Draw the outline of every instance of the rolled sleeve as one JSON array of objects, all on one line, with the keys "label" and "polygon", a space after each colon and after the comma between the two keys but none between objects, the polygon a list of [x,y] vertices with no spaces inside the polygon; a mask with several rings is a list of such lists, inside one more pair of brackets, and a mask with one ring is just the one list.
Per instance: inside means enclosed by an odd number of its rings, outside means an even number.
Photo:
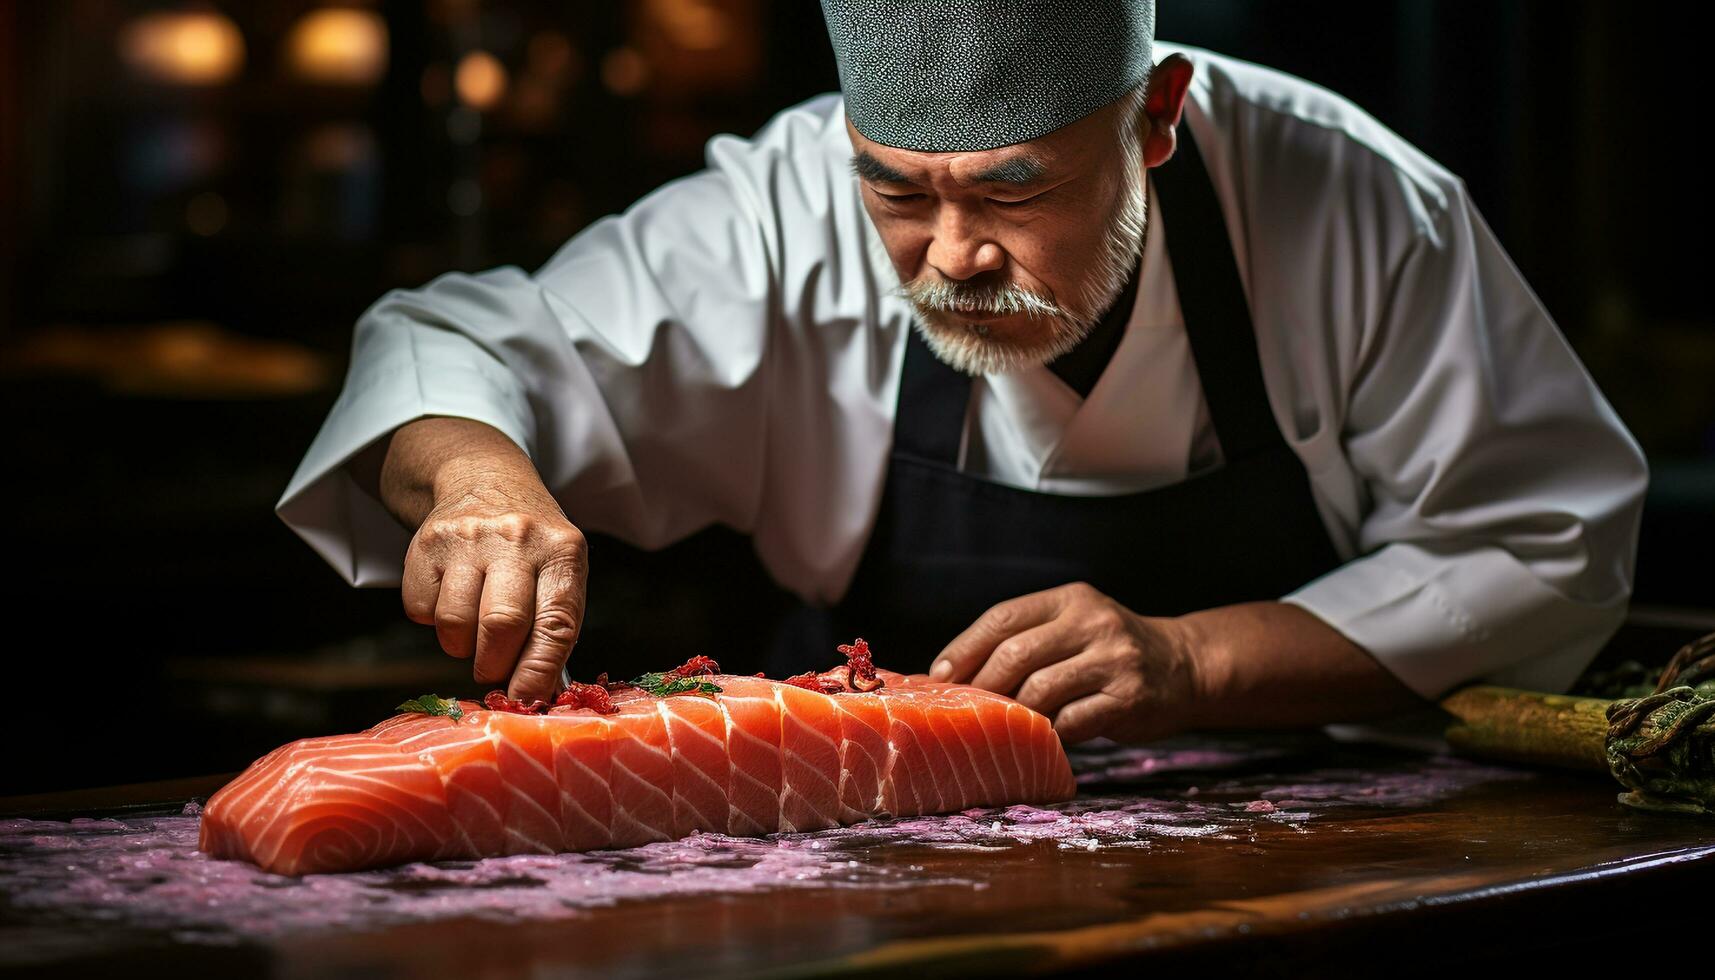
[{"label": "rolled sleeve", "polygon": [[[397,585],[411,536],[350,475],[352,457],[407,422],[430,415],[469,418],[498,428],[528,453],[546,485],[577,525],[654,549],[717,522],[750,532],[763,505],[772,364],[788,319],[783,310],[783,285],[819,282],[827,270],[814,249],[788,268],[780,238],[787,232],[808,243],[835,234],[832,211],[851,180],[824,163],[834,136],[844,141],[837,98],[824,97],[781,114],[754,141],[722,136],[710,142],[707,169],[661,186],[619,215],[604,217],[578,234],[532,275],[510,266],[478,274],[449,273],[420,289],[393,291],[365,313],[356,327],[352,365],[341,394],[276,509],[280,516],[354,585]],[[813,303],[794,322],[816,322]],[[790,225],[781,214],[802,215]]]},{"label": "rolled sleeve", "polygon": [[1624,618],[1626,604],[1624,594],[1604,603],[1577,603],[1544,584],[1528,567],[1499,547],[1441,556],[1414,545],[1398,544],[1344,565],[1281,599],[1310,611],[1376,657],[1398,679],[1425,699],[1437,699],[1458,685],[1478,677],[1507,686],[1558,692],[1568,688]]},{"label": "rolled sleeve", "polygon": [[356,330],[352,365],[340,394],[278,504],[275,512],[354,586],[397,585],[410,535],[375,498],[359,486],[347,467],[353,457],[406,422],[431,415],[468,418],[494,426],[530,454],[535,440],[534,419],[522,383],[480,344],[421,315],[422,307],[451,305],[453,295],[520,289],[523,276],[505,270],[483,277],[446,276],[420,291],[390,293],[365,314]]},{"label": "rolled sleeve", "polygon": [[1443,207],[1393,273],[1390,300],[1367,339],[1341,438],[1347,462],[1360,478],[1369,504],[1355,533],[1357,558],[1282,598],[1311,612],[1359,644],[1414,691],[1431,700],[1472,679],[1556,692],[1566,690],[1622,622],[1628,602],[1647,470],[1643,455],[1469,201],[1462,184],[1450,178]]},{"label": "rolled sleeve", "polygon": [[422,289],[391,292],[361,318],[355,331],[353,365],[342,393],[278,507],[278,514],[355,585],[394,585],[399,579],[410,535],[353,479],[348,465],[354,455],[406,422],[426,416],[460,416],[493,425],[527,451],[546,485],[576,524],[655,548],[718,520],[745,528],[758,495],[766,389],[764,342],[772,319],[773,279],[757,221],[723,172],[705,171],[660,188],[620,216],[605,217],[576,237],[533,276],[513,267],[441,277]]}]

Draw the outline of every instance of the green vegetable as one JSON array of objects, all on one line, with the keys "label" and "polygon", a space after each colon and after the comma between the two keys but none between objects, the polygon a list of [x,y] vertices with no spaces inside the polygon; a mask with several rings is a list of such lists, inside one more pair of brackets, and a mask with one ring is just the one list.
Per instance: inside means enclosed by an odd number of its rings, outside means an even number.
[{"label": "green vegetable", "polygon": [[447,716],[456,721],[462,718],[463,713],[456,700],[442,698],[432,693],[405,702],[397,706],[396,710],[402,712],[422,713],[433,716]]},{"label": "green vegetable", "polygon": [[693,678],[671,678],[664,672],[651,672],[634,679],[631,683],[657,698],[681,694],[713,695],[721,693],[721,688],[714,683]]}]

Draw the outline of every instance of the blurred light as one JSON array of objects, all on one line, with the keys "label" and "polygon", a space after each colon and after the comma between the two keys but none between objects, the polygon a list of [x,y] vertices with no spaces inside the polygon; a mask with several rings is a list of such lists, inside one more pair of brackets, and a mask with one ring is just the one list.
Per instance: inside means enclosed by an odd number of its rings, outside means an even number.
[{"label": "blurred light", "polygon": [[35,375],[67,375],[97,380],[112,392],[155,397],[210,398],[288,397],[318,391],[332,379],[332,366],[327,357],[294,343],[254,339],[205,321],[181,321],[138,325],[104,325],[100,327],[51,326],[35,332],[0,355],[0,372],[19,371]]},{"label": "blurred light", "polygon": [[577,53],[570,41],[561,33],[550,31],[540,31],[531,36],[528,42],[526,56],[527,73],[547,79],[556,81],[576,73]]},{"label": "blurred light", "polygon": [[461,102],[478,110],[486,111],[495,107],[505,95],[508,84],[507,72],[498,59],[487,51],[471,51],[458,62],[454,77],[454,88]]},{"label": "blurred light", "polygon": [[286,40],[287,59],[293,70],[307,80],[324,84],[373,85],[385,74],[389,53],[389,39],[386,25],[380,16],[370,11],[340,8],[315,10],[303,16],[293,27]]},{"label": "blurred light", "polygon": [[436,23],[445,24],[455,24],[462,21],[470,21],[480,17],[480,0],[440,0],[429,5],[431,16]]},{"label": "blurred light", "polygon": [[482,203],[482,194],[479,184],[473,179],[465,178],[454,181],[450,186],[447,195],[447,204],[450,211],[461,217],[468,217],[476,214]]},{"label": "blurred light", "polygon": [[603,61],[601,71],[603,83],[613,93],[624,96],[634,95],[641,91],[648,82],[650,71],[648,63],[638,51],[628,47],[621,47],[610,52]]},{"label": "blurred light", "polygon": [[241,34],[230,19],[216,12],[159,12],[140,16],[127,25],[120,36],[120,52],[123,59],[133,70],[154,81],[186,85],[211,85],[231,80],[243,65],[245,49]]},{"label": "blurred light", "polygon": [[226,226],[229,216],[229,210],[226,202],[220,194],[209,191],[195,195],[188,203],[185,212],[185,222],[190,231],[200,236],[211,237],[220,233]]},{"label": "blurred light", "polygon": [[572,81],[583,70],[579,53],[568,38],[560,32],[543,30],[530,35],[527,45],[523,68],[514,84],[510,109],[515,123],[523,128],[544,131],[552,129],[561,110],[562,100]]},{"label": "blurred light", "polygon": [[374,166],[379,161],[379,150],[375,136],[368,126],[358,123],[339,123],[320,126],[310,132],[303,144],[304,159],[313,170],[332,173],[362,169]]},{"label": "blurred light", "polygon": [[686,50],[699,51],[715,50],[725,45],[731,36],[729,17],[709,0],[650,0],[647,8],[648,14],[663,30],[674,44]]},{"label": "blurred light", "polygon": [[518,123],[531,129],[549,129],[559,112],[560,98],[557,88],[527,75],[516,85],[512,109]]}]

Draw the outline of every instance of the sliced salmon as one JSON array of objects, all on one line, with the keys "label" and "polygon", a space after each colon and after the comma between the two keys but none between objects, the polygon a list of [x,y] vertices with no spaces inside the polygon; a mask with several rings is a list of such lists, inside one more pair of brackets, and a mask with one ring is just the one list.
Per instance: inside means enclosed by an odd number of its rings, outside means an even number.
[{"label": "sliced salmon", "polygon": [[1002,696],[971,687],[882,672],[885,686],[876,692],[824,694],[765,679],[717,675],[721,694],[655,698],[632,690],[614,695],[616,714],[558,707],[543,716],[490,711],[464,701],[462,718],[397,715],[361,734],[299,740],[266,755],[211,798],[203,813],[200,848],[216,857],[242,859],[282,874],[346,871],[424,860],[624,847],[707,831],[742,836],[823,829],[879,816],[909,816],[991,805],[1062,801],[1074,795],[1074,781],[1063,749],[1047,719]]}]

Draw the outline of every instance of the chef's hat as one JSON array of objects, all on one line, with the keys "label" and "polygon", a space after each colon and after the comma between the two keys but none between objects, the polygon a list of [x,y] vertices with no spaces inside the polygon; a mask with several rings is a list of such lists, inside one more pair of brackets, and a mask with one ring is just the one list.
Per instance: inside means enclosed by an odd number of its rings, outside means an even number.
[{"label": "chef's hat", "polygon": [[849,118],[861,133],[878,144],[923,151],[975,151],[1027,141],[1068,125],[1121,96],[1144,80],[1150,67],[1154,20],[1154,0],[821,0],[837,62]]}]

